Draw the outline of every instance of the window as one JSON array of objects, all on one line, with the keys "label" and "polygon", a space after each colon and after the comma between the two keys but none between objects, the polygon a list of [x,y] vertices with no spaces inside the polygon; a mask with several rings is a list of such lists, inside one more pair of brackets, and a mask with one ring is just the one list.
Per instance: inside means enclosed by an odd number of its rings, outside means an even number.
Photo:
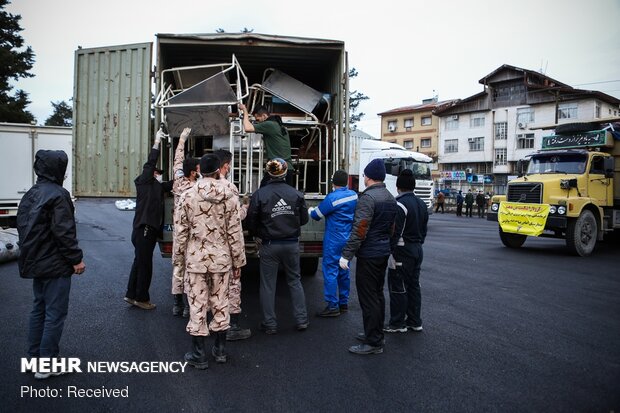
[{"label": "window", "polygon": [[444,153],[454,153],[458,152],[458,139],[449,139],[445,141]]},{"label": "window", "polygon": [[412,118],[408,119],[405,119],[404,122],[404,126],[407,131],[410,131],[411,129],[414,125],[414,119]]},{"label": "window", "polygon": [[389,132],[393,132],[396,131],[397,125],[397,121],[395,120],[390,120],[392,121],[388,121],[387,127],[388,125],[388,130]]},{"label": "window", "polygon": [[498,122],[500,123],[495,123],[495,139],[498,140],[506,140],[507,138],[507,122]]},{"label": "window", "polygon": [[472,114],[470,117],[470,128],[475,128],[484,127],[485,123],[485,115],[483,114]]},{"label": "window", "polygon": [[495,165],[497,166],[506,165],[507,163],[507,149],[505,148],[498,148],[500,149],[495,149]]},{"label": "window", "polygon": [[459,126],[459,121],[458,119],[454,119],[448,118],[445,122],[445,130],[457,130]]},{"label": "window", "polygon": [[424,126],[428,126],[432,124],[432,117],[430,116],[426,116],[421,118],[421,125]]},{"label": "window", "polygon": [[604,158],[600,156],[596,156],[592,158],[592,159],[590,171],[591,174],[605,174],[604,162]]},{"label": "window", "polygon": [[558,119],[573,119],[577,118],[577,110],[578,108],[576,103],[566,103],[564,104],[560,104],[558,107]]},{"label": "window", "polygon": [[421,147],[424,148],[430,148],[431,146],[431,138],[424,138],[422,139],[421,140]]},{"label": "window", "polygon": [[601,116],[601,107],[600,103],[597,103],[595,107],[595,116],[596,118],[600,118]]},{"label": "window", "polygon": [[521,123],[526,124],[532,123],[535,121],[534,108],[528,107],[526,108],[518,108],[517,111],[517,123]]},{"label": "window", "polygon": [[405,149],[412,149],[413,147],[413,140],[405,140],[403,145]]},{"label": "window", "polygon": [[521,135],[517,135],[517,149],[530,149],[534,148],[534,134],[519,134]]},{"label": "window", "polygon": [[484,149],[484,137],[477,137],[475,138],[468,138],[469,147],[469,151],[471,152],[476,151],[483,151]]}]

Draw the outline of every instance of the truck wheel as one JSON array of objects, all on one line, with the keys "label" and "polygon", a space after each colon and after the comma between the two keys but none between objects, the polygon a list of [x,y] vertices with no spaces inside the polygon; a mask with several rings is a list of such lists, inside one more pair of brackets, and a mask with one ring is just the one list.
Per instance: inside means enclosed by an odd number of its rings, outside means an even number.
[{"label": "truck wheel", "polygon": [[577,219],[572,219],[568,221],[566,233],[566,245],[572,254],[580,256],[587,256],[591,254],[595,246],[598,236],[598,227],[596,219],[593,213],[588,210],[583,210]]},{"label": "truck wheel", "polygon": [[559,135],[560,134],[570,134],[575,133],[586,132],[599,129],[601,124],[597,122],[577,122],[575,123],[570,123],[558,125],[555,129],[555,133]]},{"label": "truck wheel", "polygon": [[526,235],[511,233],[503,232],[500,226],[499,231],[500,238],[505,247],[511,248],[515,248],[513,249],[519,248],[523,245],[527,237]]},{"label": "truck wheel", "polygon": [[317,273],[319,259],[318,257],[301,257],[300,262],[301,276],[313,276]]}]

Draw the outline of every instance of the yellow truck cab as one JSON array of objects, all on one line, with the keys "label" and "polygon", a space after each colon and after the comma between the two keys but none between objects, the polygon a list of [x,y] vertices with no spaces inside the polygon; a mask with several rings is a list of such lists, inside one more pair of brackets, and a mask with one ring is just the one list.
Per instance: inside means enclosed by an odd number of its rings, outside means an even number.
[{"label": "yellow truck cab", "polygon": [[522,176],[508,183],[506,195],[494,196],[487,220],[498,221],[500,238],[505,247],[520,248],[528,236],[539,236],[565,239],[568,249],[575,255],[586,256],[591,254],[597,241],[603,240],[604,235],[620,228],[620,147],[619,136],[614,137],[613,123],[574,123],[556,126],[554,135],[543,137],[542,149],[530,155],[527,170]]}]

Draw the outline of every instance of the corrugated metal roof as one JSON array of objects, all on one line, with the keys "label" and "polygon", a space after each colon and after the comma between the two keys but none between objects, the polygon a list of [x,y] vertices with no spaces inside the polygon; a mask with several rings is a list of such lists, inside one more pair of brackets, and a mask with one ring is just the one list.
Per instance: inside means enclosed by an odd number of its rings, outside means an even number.
[{"label": "corrugated metal roof", "polygon": [[427,111],[443,105],[448,104],[454,100],[446,100],[444,101],[427,103],[396,108],[378,114],[379,116],[392,115],[400,113],[409,112],[414,112]]}]

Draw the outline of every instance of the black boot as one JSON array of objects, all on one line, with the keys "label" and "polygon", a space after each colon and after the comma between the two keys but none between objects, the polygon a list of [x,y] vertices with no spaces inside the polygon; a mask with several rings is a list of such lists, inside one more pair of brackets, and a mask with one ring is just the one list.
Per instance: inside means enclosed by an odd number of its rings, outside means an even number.
[{"label": "black boot", "polygon": [[184,305],[183,304],[183,300],[182,298],[183,294],[174,294],[173,296],[174,300],[172,312],[173,316],[181,316],[183,312]]},{"label": "black boot", "polygon": [[251,329],[244,329],[239,326],[239,322],[240,314],[230,314],[230,327],[226,335],[226,340],[231,341],[241,340],[249,338],[251,335]]},{"label": "black boot", "polygon": [[184,318],[189,318],[190,307],[189,304],[188,299],[186,294],[181,294],[182,298],[183,305],[182,316]]},{"label": "black boot", "polygon": [[212,353],[217,363],[227,363],[227,355],[225,352],[226,335],[227,331],[219,331],[215,333],[215,343],[212,349]]},{"label": "black boot", "polygon": [[198,369],[208,369],[208,360],[207,356],[205,352],[205,336],[192,336],[192,351],[185,354],[184,359],[188,364]]}]

